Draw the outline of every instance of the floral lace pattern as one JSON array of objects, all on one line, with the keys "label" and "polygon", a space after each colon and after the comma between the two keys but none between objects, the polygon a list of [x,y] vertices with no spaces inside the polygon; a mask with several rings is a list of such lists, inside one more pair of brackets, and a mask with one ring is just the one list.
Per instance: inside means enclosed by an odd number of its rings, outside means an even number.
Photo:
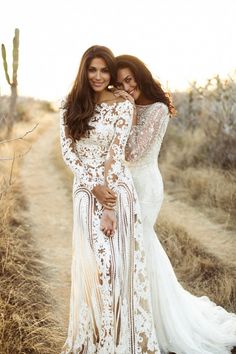
[{"label": "floral lace pattern", "polygon": [[[64,123],[63,110],[61,116],[61,144],[64,160],[74,173],[73,200],[74,219],[70,316],[68,336],[61,354],[156,354],[160,353],[153,318],[150,293],[150,286],[146,268],[146,258],[143,243],[143,232],[139,206],[131,175],[124,161],[125,146],[131,129],[133,108],[130,102],[126,101],[109,105],[105,103],[96,106],[95,112],[90,123],[94,128],[88,136],[78,141],[74,145],[68,134],[67,128]],[[117,230],[112,238],[105,236],[100,229],[100,222],[102,211],[101,205],[96,200],[91,191],[96,184],[106,184],[116,192],[118,199],[116,208],[117,218]]]},{"label": "floral lace pattern", "polygon": [[137,106],[137,125],[133,126],[128,140],[125,153],[126,153],[126,160],[131,162],[138,163],[142,163],[143,160],[148,161],[150,156],[150,161],[153,162],[153,158],[155,158],[158,156],[162,141],[166,131],[169,120],[169,113],[168,108],[165,104],[157,102],[151,105],[143,106]]}]

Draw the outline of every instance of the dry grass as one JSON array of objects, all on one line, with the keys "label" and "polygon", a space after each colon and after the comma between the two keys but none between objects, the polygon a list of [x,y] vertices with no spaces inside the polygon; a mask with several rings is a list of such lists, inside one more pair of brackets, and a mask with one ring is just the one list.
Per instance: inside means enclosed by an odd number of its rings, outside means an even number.
[{"label": "dry grass", "polygon": [[210,299],[232,312],[236,312],[236,269],[225,264],[204,249],[198,241],[193,239],[186,231],[185,227],[176,220],[161,212],[156,225],[160,239],[170,259],[179,279],[186,289],[198,296],[206,295],[210,297]]},{"label": "dry grass", "polygon": [[170,165],[164,164],[161,166],[165,182],[166,190],[170,194],[194,207],[195,207],[204,212],[209,217],[216,222],[224,225],[228,230],[234,230],[236,226],[236,184],[235,182],[236,178],[234,173],[226,173],[213,168],[200,168],[196,169],[192,167],[187,168],[186,170],[182,170]]},{"label": "dry grass", "polygon": [[176,129],[175,122],[171,121],[167,133],[163,146],[160,165],[165,183],[165,187],[167,192],[174,195],[179,199],[187,203],[200,209],[208,215],[211,219],[224,225],[231,230],[236,228],[236,169],[225,170],[205,164],[204,157],[198,154],[199,146],[203,146],[204,142],[204,134],[200,129],[196,129],[193,133],[189,130],[181,133]]},{"label": "dry grass", "polygon": [[[1,314],[0,327],[1,338],[0,343],[0,353],[4,354],[21,353],[34,353],[47,354],[59,352],[60,333],[58,325],[52,317],[53,309],[54,305],[51,300],[51,295],[47,286],[44,274],[46,274],[44,267],[40,263],[40,257],[35,249],[30,233],[27,227],[27,221],[22,220],[21,215],[21,209],[25,207],[23,198],[20,193],[20,185],[16,181],[10,188],[5,185],[5,190],[1,196],[0,219],[0,242],[1,271],[0,284],[1,289],[0,310]],[[1,183],[1,191],[4,186]]]},{"label": "dry grass", "polygon": [[[20,167],[20,159],[15,159],[12,177],[10,177],[11,173],[12,162],[0,161],[1,172],[0,189],[0,250],[1,266],[0,270],[1,274],[0,281],[1,294],[0,301],[0,311],[1,315],[0,324],[0,354],[9,354],[38,353],[43,354],[58,353],[62,340],[59,326],[52,317],[54,303],[52,302],[52,298],[45,279],[46,270],[40,261],[40,256],[35,249],[35,246],[27,222],[23,217],[22,212],[26,207],[23,193],[18,175]],[[40,129],[27,137],[27,142],[18,142],[14,144],[5,144],[1,146],[0,156],[13,156],[13,151],[23,153],[28,148],[30,143],[35,139]],[[13,136],[18,136],[23,134],[35,124],[36,114],[29,123],[26,121],[17,123],[13,132]],[[37,108],[42,118],[45,113],[37,104]],[[31,109],[33,109],[31,101]]]}]

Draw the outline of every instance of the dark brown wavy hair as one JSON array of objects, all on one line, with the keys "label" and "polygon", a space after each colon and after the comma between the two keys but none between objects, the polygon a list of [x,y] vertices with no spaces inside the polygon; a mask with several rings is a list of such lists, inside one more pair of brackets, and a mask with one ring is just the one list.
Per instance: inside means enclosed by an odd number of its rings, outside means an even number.
[{"label": "dark brown wavy hair", "polygon": [[91,87],[88,80],[88,68],[93,58],[102,58],[106,63],[111,76],[110,85],[114,85],[116,78],[116,65],[115,58],[111,50],[104,46],[95,45],[86,50],[82,57],[77,75],[71,90],[65,100],[62,107],[64,110],[64,119],[65,123],[68,127],[69,135],[74,141],[82,138],[93,128],[89,125],[89,121],[94,112],[95,102],[94,92]]},{"label": "dark brown wavy hair", "polygon": [[161,85],[158,81],[154,79],[150,71],[142,61],[136,57],[131,55],[121,55],[116,57],[116,62],[117,70],[127,68],[129,68],[133,74],[139,88],[144,96],[148,99],[153,102],[162,102],[168,107],[170,115],[175,115],[176,111],[173,105],[170,93],[166,92],[162,89]]}]

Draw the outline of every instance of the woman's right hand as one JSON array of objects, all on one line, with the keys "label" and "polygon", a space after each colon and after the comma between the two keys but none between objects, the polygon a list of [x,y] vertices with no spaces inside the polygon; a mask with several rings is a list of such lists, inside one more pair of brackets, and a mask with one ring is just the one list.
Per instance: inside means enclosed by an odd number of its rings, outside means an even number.
[{"label": "woman's right hand", "polygon": [[92,191],[93,194],[96,198],[103,206],[104,208],[108,209],[112,209],[115,207],[117,198],[115,193],[110,189],[104,185],[98,185],[94,187]]},{"label": "woman's right hand", "polygon": [[117,97],[121,97],[125,99],[125,100],[129,100],[132,104],[134,109],[133,116],[133,123],[131,124],[136,125],[137,123],[137,115],[135,101],[133,97],[129,93],[124,90],[116,89],[114,89],[113,94]]},{"label": "woman's right hand", "polygon": [[135,102],[133,97],[129,93],[124,90],[119,89],[115,89],[114,88],[113,93],[116,97],[121,97],[126,100],[129,100],[134,106],[135,104]]},{"label": "woman's right hand", "polygon": [[101,221],[100,224],[100,228],[106,236],[111,237],[114,235],[116,227],[116,215],[114,210],[104,209],[102,213]]}]

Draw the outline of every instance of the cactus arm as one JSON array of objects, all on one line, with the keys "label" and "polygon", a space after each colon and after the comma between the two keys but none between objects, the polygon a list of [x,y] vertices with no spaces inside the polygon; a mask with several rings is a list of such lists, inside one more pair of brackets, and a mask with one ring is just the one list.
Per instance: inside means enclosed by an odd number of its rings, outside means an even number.
[{"label": "cactus arm", "polygon": [[17,74],[19,61],[19,29],[16,28],[15,31],[15,35],[13,39],[13,60],[12,69],[13,67],[12,76],[12,84],[16,86],[17,84]]},{"label": "cactus arm", "polygon": [[6,56],[6,51],[5,46],[3,43],[1,47],[2,53],[3,63],[5,75],[7,81],[10,86],[11,84],[10,78],[8,72],[8,68]]}]

